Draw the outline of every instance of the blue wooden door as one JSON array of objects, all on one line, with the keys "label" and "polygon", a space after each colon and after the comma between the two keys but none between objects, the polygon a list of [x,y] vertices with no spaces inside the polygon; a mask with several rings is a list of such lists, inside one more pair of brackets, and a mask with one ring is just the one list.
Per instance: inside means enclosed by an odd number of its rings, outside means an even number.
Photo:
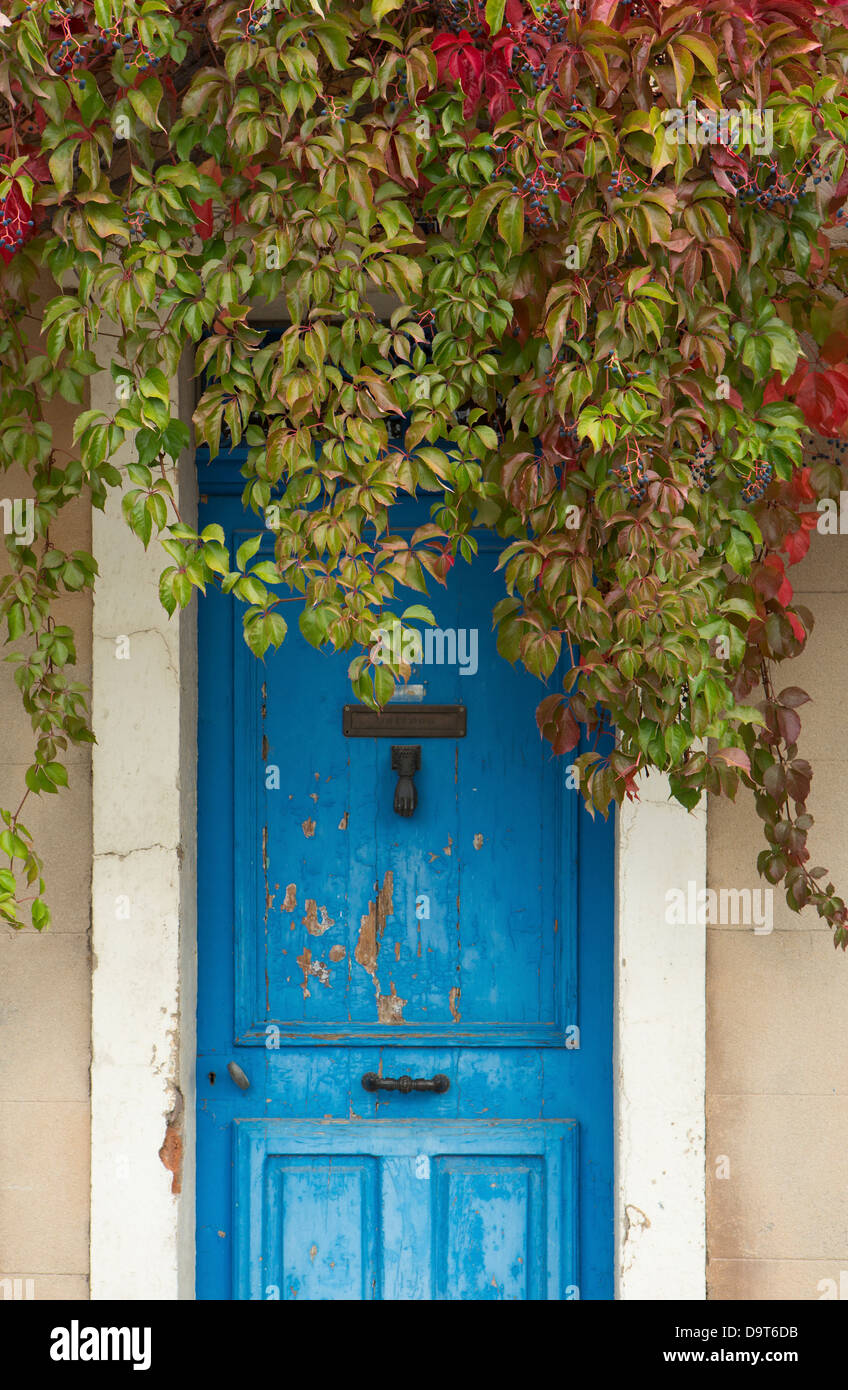
[{"label": "blue wooden door", "polygon": [[[503,593],[497,538],[481,536],[479,558],[471,568],[460,560],[428,599],[444,635],[409,678],[415,700],[390,706],[463,705],[467,727],[465,738],[347,738],[342,709],[352,703],[345,655],[312,649],[298,634],[295,603],[284,646],[259,664],[242,641],[240,605],[215,593],[202,602],[200,616],[198,1122],[197,1280],[201,1299],[532,1300],[612,1297],[612,962],[613,842],[611,825],[589,819],[534,724],[540,684],[497,656],[490,612]],[[201,524],[221,523],[233,548],[257,527],[241,510],[238,458],[200,466]],[[395,813],[391,745],[419,742],[418,805],[410,818]],[[362,1077],[448,1078],[447,1091],[365,1090]],[[398,530],[419,524],[428,512],[398,512]],[[231,1062],[244,1074],[240,1087],[227,1069]]]}]

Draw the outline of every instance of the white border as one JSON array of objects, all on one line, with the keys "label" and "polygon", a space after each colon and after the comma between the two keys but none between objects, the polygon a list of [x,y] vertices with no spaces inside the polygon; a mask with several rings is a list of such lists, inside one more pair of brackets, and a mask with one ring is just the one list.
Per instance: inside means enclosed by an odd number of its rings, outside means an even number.
[{"label": "white border", "polygon": [[[93,718],[98,740],[93,757],[94,851],[93,880],[91,1298],[194,1298],[194,1074],[196,991],[196,757],[197,663],[194,606],[169,621],[157,598],[162,555],[154,543],[146,555],[129,534],[114,495],[104,513],[94,512],[93,545],[100,571],[94,597]],[[705,1299],[705,928],[665,925],[665,889],[706,882],[706,813],[688,813],[669,800],[666,779],[656,773],[643,786],[639,802],[627,802],[618,818],[616,861],[615,1177],[616,1191],[616,1297],[624,1299]],[[183,1144],[182,1191],[176,1196],[159,1154],[168,1132]],[[187,457],[173,477],[185,519],[196,515],[194,459]],[[91,407],[114,410],[113,379],[107,370],[91,379]],[[191,417],[192,383],[183,375],[173,388],[182,419]],[[116,637],[130,637],[130,660],[116,660]],[[130,899],[130,920],[115,915],[118,897]],[[102,339],[100,361],[108,361],[108,339]]]}]

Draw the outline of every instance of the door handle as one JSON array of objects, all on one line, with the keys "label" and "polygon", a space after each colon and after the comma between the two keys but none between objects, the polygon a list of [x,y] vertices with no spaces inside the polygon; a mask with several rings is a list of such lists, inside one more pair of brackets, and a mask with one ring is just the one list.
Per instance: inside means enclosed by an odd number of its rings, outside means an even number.
[{"label": "door handle", "polygon": [[398,1090],[405,1095],[413,1091],[422,1092],[432,1092],[440,1094],[446,1093],[450,1086],[449,1078],[443,1074],[437,1074],[430,1079],[422,1078],[413,1078],[406,1074],[398,1078],[381,1077],[371,1071],[362,1076],[361,1083],[365,1090],[373,1093],[381,1090],[390,1091]]},{"label": "door handle", "polygon": [[240,1089],[245,1090],[250,1087],[250,1081],[241,1067],[232,1060],[227,1066],[227,1070],[231,1078]]}]

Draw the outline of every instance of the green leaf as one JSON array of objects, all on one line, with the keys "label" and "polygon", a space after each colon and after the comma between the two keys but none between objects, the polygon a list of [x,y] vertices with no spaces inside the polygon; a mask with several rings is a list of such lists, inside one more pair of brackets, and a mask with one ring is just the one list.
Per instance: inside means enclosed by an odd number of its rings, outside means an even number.
[{"label": "green leaf", "polygon": [[319,648],[326,639],[328,630],[334,616],[332,610],[325,606],[320,605],[313,607],[305,606],[299,616],[298,624],[302,635],[312,646]]},{"label": "green leaf", "polygon": [[770,349],[770,362],[773,369],[780,372],[783,380],[787,379],[795,369],[799,353],[797,341],[787,332],[778,332],[768,331],[767,336]]},{"label": "green leaf", "polygon": [[402,613],[401,618],[403,622],[410,621],[423,621],[435,627],[437,621],[435,616],[429,608],[421,604],[413,604]]},{"label": "green leaf", "polygon": [[487,0],[485,14],[486,22],[492,35],[496,35],[502,29],[506,4],[506,0]]},{"label": "green leaf", "polygon": [[754,557],[754,549],[751,540],[743,531],[733,528],[725,552],[727,561],[738,574],[747,574]]},{"label": "green leaf", "polygon": [[139,382],[139,392],[148,399],[158,399],[169,404],[170,398],[170,389],[168,381],[164,374],[159,368],[150,367]]},{"label": "green leaf", "polygon": [[236,559],[237,568],[243,572],[248,561],[253,558],[262,543],[263,538],[262,535],[256,535],[248,539],[241,544],[237,550]]},{"label": "green leaf", "polygon": [[127,94],[134,111],[145,126],[150,129],[164,129],[158,119],[157,112],[158,106],[162,96],[162,87],[156,78],[148,78],[139,88],[131,88]]},{"label": "green leaf", "polygon": [[717,50],[712,41],[703,35],[687,33],[674,36],[674,46],[687,48],[707,69],[712,77],[716,77],[718,73],[717,56]]},{"label": "green leaf", "polygon": [[510,192],[510,185],[505,182],[498,182],[483,190],[474,201],[468,213],[466,225],[466,242],[475,243],[479,241],[490,217],[495,208]]},{"label": "green leaf", "polygon": [[772,356],[769,340],[764,334],[750,334],[744,344],[742,356],[743,363],[751,368],[757,381],[770,375]]},{"label": "green leaf", "polygon": [[53,182],[59,195],[69,193],[73,185],[74,154],[77,148],[77,141],[67,140],[60,145],[48,159],[48,164]]},{"label": "green leaf", "polygon": [[390,669],[384,665],[374,668],[373,676],[375,695],[378,702],[382,707],[395,693],[395,681]]},{"label": "green leaf", "polygon": [[519,195],[510,195],[502,202],[498,212],[498,229],[501,236],[514,254],[520,254],[523,245],[524,235],[524,201]]},{"label": "green leaf", "polygon": [[49,926],[51,919],[50,909],[47,905],[40,897],[33,901],[31,910],[32,926],[40,931]]}]

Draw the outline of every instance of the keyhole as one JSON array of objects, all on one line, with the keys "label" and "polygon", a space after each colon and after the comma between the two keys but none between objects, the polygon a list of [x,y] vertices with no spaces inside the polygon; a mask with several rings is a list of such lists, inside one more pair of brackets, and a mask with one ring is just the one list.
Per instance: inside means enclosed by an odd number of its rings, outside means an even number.
[{"label": "keyhole", "polygon": [[216,1077],[216,1073],[214,1071],[208,1073],[208,1078],[211,1085],[215,1084]]}]

